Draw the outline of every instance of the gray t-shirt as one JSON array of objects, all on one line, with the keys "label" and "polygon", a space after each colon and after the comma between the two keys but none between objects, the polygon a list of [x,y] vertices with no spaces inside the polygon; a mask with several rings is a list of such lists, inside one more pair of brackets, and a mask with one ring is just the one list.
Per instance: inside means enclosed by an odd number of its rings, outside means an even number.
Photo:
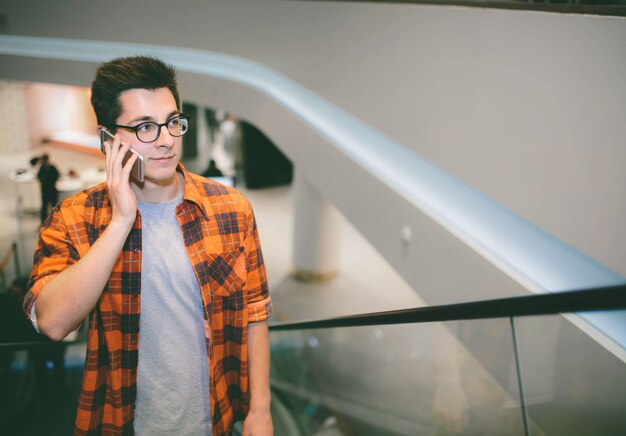
[{"label": "gray t-shirt", "polygon": [[211,435],[211,424],[207,347],[204,330],[204,310],[199,286],[191,264],[186,253],[180,227],[176,218],[175,209],[182,199],[182,194],[175,200],[160,204],[138,203],[142,224],[142,251],[140,328],[139,341],[137,395],[134,427],[136,435]]}]

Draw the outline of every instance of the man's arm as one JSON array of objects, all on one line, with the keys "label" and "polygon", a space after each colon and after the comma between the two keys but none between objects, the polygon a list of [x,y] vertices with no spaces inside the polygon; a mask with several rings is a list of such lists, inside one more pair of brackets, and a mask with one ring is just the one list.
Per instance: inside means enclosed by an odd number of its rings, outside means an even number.
[{"label": "man's arm", "polygon": [[267,321],[253,322],[248,325],[248,352],[249,374],[250,402],[250,409],[243,425],[243,436],[273,435],[273,426],[270,411],[270,404],[271,400],[269,383],[270,369],[269,335]]},{"label": "man's arm", "polygon": [[245,243],[247,255],[246,263],[247,271],[246,290],[248,294],[248,359],[250,403],[250,409],[244,421],[243,430],[243,436],[273,435],[273,429],[272,420],[270,412],[270,345],[267,319],[272,315],[272,305],[268,290],[266,274],[255,217],[249,205]]},{"label": "man's arm", "polygon": [[130,145],[124,145],[119,149],[119,137],[112,148],[105,142],[107,175],[107,188],[112,208],[112,220],[106,229],[85,255],[75,263],[55,276],[38,292],[36,308],[37,323],[40,331],[55,340],[61,340],[79,324],[83,321],[96,304],[108,280],[109,276],[135,220],[137,207],[135,195],[130,188],[129,174],[136,157],[131,158],[122,169],[122,160]]},{"label": "man's arm", "polygon": [[108,280],[111,271],[122,249],[129,230],[122,225],[112,222],[85,255],[74,264],[54,277],[40,292],[37,298],[36,310],[37,326],[42,333],[54,340],[61,340],[86,318],[97,302]]}]

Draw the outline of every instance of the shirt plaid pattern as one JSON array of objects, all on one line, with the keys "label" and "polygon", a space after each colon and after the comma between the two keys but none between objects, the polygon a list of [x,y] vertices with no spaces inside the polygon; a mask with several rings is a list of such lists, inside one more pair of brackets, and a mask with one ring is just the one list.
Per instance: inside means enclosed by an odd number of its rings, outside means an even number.
[{"label": "shirt plaid pattern", "polygon": [[[238,191],[188,172],[179,164],[179,169],[184,175],[184,199],[177,207],[177,215],[187,252],[200,286],[204,305],[205,333],[210,372],[210,394],[214,435],[230,434],[233,422],[244,418],[248,408],[247,327],[249,322],[264,321],[271,316],[272,308],[254,215],[248,200]],[[142,256],[141,237],[141,218],[139,214],[97,304],[90,314],[86,361],[75,427],[76,435],[115,434],[132,434],[136,393]],[[28,315],[37,296],[50,280],[80,259],[104,230],[111,220],[111,209],[105,184],[100,184],[68,198],[56,207],[41,229],[24,308]]]}]

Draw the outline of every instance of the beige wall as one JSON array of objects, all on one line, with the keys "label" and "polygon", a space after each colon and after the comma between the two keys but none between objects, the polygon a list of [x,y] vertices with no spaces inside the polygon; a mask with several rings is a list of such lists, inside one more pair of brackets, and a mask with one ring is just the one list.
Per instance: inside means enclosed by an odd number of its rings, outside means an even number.
[{"label": "beige wall", "polygon": [[95,116],[89,100],[90,92],[88,88],[82,87],[57,85],[45,83],[35,83],[31,82],[25,84],[24,88],[31,142],[35,147],[52,133],[63,130],[70,130],[95,134],[97,126]]},{"label": "beige wall", "polygon": [[30,147],[29,136],[29,125],[27,121],[27,114],[23,83],[12,81],[0,80],[0,151],[19,151],[28,149]]},{"label": "beige wall", "polygon": [[88,133],[95,133],[97,125],[93,111],[89,102],[89,89],[84,87],[64,86],[51,84],[0,80],[0,147],[1,151],[19,151],[38,147],[43,139],[55,131],[64,130],[73,130]]}]

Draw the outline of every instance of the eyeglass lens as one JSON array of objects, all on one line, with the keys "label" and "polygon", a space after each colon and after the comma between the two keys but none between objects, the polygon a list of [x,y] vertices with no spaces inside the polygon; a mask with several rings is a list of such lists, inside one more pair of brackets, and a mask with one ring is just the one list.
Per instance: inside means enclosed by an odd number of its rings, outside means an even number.
[{"label": "eyeglass lens", "polygon": [[[137,138],[144,142],[151,142],[156,140],[160,134],[161,127],[158,123],[152,122],[146,122],[136,127]],[[188,119],[180,117],[176,117],[169,120],[166,125],[168,132],[173,136],[182,136],[188,131]]]}]

